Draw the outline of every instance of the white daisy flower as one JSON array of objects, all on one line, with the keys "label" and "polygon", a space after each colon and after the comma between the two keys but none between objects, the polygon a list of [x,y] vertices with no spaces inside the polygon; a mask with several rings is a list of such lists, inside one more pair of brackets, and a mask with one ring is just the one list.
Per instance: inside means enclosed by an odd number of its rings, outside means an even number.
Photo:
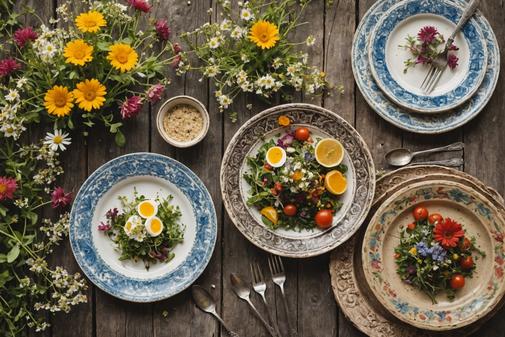
[{"label": "white daisy flower", "polygon": [[216,65],[213,65],[206,67],[204,71],[204,75],[211,78],[216,76],[220,71],[219,72],[219,67]]},{"label": "white daisy flower", "polygon": [[14,125],[15,124],[8,123],[4,123],[0,129],[6,138],[9,137],[15,137],[16,133],[16,129]]},{"label": "white daisy flower", "polygon": [[25,86],[28,81],[28,79],[24,77],[21,78],[17,81],[16,86],[19,90],[20,89],[24,86]]},{"label": "white daisy flower", "polygon": [[49,146],[52,151],[56,151],[59,149],[63,151],[65,150],[67,146],[71,144],[71,139],[68,134],[69,133],[64,133],[59,129],[55,129],[53,133],[48,132],[44,140],[44,144],[49,145]]},{"label": "white daisy flower", "polygon": [[215,49],[219,47],[220,45],[220,39],[218,37],[214,37],[210,39],[208,44],[211,49]]},{"label": "white daisy flower", "polygon": [[243,8],[240,13],[240,18],[245,21],[248,21],[253,19],[254,17],[251,11],[247,8]]},{"label": "white daisy flower", "polygon": [[226,109],[232,103],[232,99],[228,96],[226,95],[222,95],[218,97],[219,104],[224,108]]},{"label": "white daisy flower", "polygon": [[227,19],[225,19],[221,22],[220,27],[220,29],[223,31],[227,31],[231,30],[231,21]]},{"label": "white daisy flower", "polygon": [[257,84],[265,89],[271,89],[275,84],[275,79],[269,74],[259,78]]},{"label": "white daisy flower", "polygon": [[19,94],[18,90],[14,89],[9,89],[9,91],[7,95],[5,95],[5,99],[9,102],[11,102],[15,101],[19,99]]},{"label": "white daisy flower", "polygon": [[238,26],[236,26],[232,31],[230,34],[230,35],[232,38],[237,40],[241,38],[245,35],[245,30]]}]

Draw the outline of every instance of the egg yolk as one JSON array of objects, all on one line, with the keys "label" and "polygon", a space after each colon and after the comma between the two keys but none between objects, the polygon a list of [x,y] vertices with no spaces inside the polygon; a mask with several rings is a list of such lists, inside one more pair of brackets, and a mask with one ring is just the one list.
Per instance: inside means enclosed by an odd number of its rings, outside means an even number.
[{"label": "egg yolk", "polygon": [[154,206],[147,202],[143,202],[145,203],[141,203],[139,209],[139,213],[143,215],[148,217],[154,214]]},{"label": "egg yolk", "polygon": [[157,219],[153,219],[151,222],[150,227],[152,232],[157,233],[161,231],[161,222]]},{"label": "egg yolk", "polygon": [[281,149],[277,148],[273,148],[269,151],[268,155],[269,159],[272,163],[277,163],[281,161],[283,156]]},{"label": "egg yolk", "polygon": [[132,227],[132,223],[131,222],[127,222],[126,224],[126,228],[129,232],[130,231]]}]

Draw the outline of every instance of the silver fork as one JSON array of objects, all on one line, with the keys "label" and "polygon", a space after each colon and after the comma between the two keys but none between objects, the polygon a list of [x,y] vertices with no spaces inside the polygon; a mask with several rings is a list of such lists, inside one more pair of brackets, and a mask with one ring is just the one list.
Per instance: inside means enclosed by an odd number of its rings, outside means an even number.
[{"label": "silver fork", "polygon": [[298,335],[296,330],[292,326],[290,318],[290,314],[287,301],[284,290],[284,284],[286,280],[286,277],[282,260],[279,256],[274,255],[270,255],[268,259],[269,268],[272,276],[272,280],[280,289],[284,306],[289,333],[290,337],[295,337]]},{"label": "silver fork", "polygon": [[269,309],[267,300],[265,295],[266,289],[266,284],[260,267],[258,263],[250,263],[251,274],[253,282],[252,281],[254,291],[260,295],[264,303],[267,312],[267,316],[270,323],[273,327],[278,337],[282,337],[279,330],[277,325],[272,316]]},{"label": "silver fork", "polygon": [[456,36],[466,23],[473,15],[477,9],[480,0],[471,0],[467,6],[458,22],[454,31],[448,39],[443,52],[441,53],[432,61],[431,66],[421,85],[421,88],[426,94],[430,94],[436,87],[442,75],[446,69],[448,65],[448,55],[449,49],[453,43]]}]

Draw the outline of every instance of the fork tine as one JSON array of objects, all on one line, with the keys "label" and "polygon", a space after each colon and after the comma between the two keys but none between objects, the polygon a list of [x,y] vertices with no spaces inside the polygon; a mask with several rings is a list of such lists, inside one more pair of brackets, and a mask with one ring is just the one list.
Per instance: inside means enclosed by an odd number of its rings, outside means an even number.
[{"label": "fork tine", "polygon": [[274,272],[272,264],[271,257],[272,256],[269,256],[268,258],[268,262],[269,268],[272,276],[273,278]]},{"label": "fork tine", "polygon": [[283,274],[285,270],[283,264],[282,258],[279,256],[277,256],[277,257],[279,264],[280,270]]},{"label": "fork tine", "polygon": [[429,94],[435,89],[443,73],[444,72],[440,69],[435,77],[432,82],[431,86],[429,88],[428,86],[427,93]]},{"label": "fork tine", "polygon": [[434,65],[431,65],[431,66],[421,85],[421,89],[423,89],[425,88],[425,84],[429,83],[429,79],[431,78],[432,74],[435,70],[436,69]]},{"label": "fork tine", "polygon": [[260,281],[264,282],[264,280],[265,280],[263,275],[262,272],[262,271],[259,264],[257,262],[256,265],[259,275],[260,279]]},{"label": "fork tine", "polygon": [[253,283],[257,283],[255,274],[254,269],[253,263],[250,263],[250,266],[251,276],[253,280]]}]

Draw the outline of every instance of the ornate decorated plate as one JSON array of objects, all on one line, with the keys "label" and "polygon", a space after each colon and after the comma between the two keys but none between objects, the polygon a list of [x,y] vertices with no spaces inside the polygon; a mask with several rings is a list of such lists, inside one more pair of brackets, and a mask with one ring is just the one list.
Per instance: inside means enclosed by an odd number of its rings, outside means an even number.
[{"label": "ornate decorated plate", "polygon": [[[378,303],[367,284],[362,282],[364,277],[363,273],[361,253],[361,245],[366,227],[362,227],[359,232],[344,244],[340,246],[332,252],[330,260],[330,272],[333,291],[336,300],[342,312],[359,330],[368,335],[373,335],[378,337],[401,336],[409,337],[416,336],[434,336],[434,331],[421,330],[391,318],[389,313]],[[505,215],[505,209],[503,198],[497,192],[474,177],[460,171],[440,166],[409,166],[386,174],[377,180],[375,198],[368,217],[365,223],[369,223],[372,216],[386,198],[415,181],[439,180],[443,179],[449,181],[460,182],[475,188],[484,195]],[[467,336],[475,331],[503,305],[503,298],[500,305],[483,319],[463,328],[443,332],[443,336]]]},{"label": "ornate decorated plate", "polygon": [[[201,274],[209,262],[216,242],[217,228],[215,209],[210,195],[203,183],[192,171],[182,164],[168,157],[151,153],[133,153],[113,159],[96,170],[83,184],[77,195],[72,208],[70,226],[70,242],[75,257],[79,265],[88,278],[100,289],[118,298],[135,302],[149,302],[161,300],[173,296],[190,286]],[[120,254],[114,249],[111,241],[97,229],[97,224],[104,220],[106,210],[120,206],[118,195],[133,197],[134,189],[148,198],[154,198],[158,195],[173,195],[172,204],[179,206],[182,214],[181,221],[184,226],[184,241],[174,248],[175,257],[167,263],[156,263],[147,270],[142,262],[119,261]]]},{"label": "ornate decorated plate", "polygon": [[[319,255],[331,250],[347,240],[359,227],[367,214],[373,198],[375,185],[375,171],[373,160],[365,142],[353,127],[335,113],[320,107],[308,104],[286,104],[266,110],[255,116],[245,123],[232,138],[224,155],[221,168],[221,188],[224,204],[233,223],[245,237],[260,248],[275,254],[288,257],[301,258]],[[337,138],[343,145],[346,153],[343,161],[348,167],[347,177],[348,185],[346,193],[342,197],[343,207],[334,215],[333,224],[329,229],[322,231],[316,229],[312,231],[292,232],[271,229],[264,225],[257,210],[247,205],[248,191],[249,187],[244,178],[244,174],[247,170],[246,158],[255,154],[261,143],[279,133],[281,129],[278,124],[278,118],[281,114],[289,116],[295,126],[306,126],[316,136]]]},{"label": "ornate decorated plate", "polygon": [[[505,223],[499,210],[485,197],[474,189],[460,183],[439,180],[414,183],[399,190],[385,201],[370,220],[362,243],[362,261],[365,277],[370,288],[382,305],[391,313],[404,322],[423,329],[442,331],[464,327],[485,316],[498,305],[505,291],[505,283],[503,278],[505,251],[503,244],[505,229]],[[394,248],[399,244],[400,228],[412,221],[411,216],[412,209],[421,204],[432,212],[437,212],[462,223],[468,235],[476,238],[476,245],[485,253],[485,257],[479,259],[476,264],[476,269],[472,278],[467,278],[464,288],[457,291],[453,300],[449,300],[445,294],[436,295],[437,303],[433,304],[430,298],[419,290],[402,282],[396,271],[396,265],[394,257]]]},{"label": "ornate decorated plate", "polygon": [[455,69],[446,69],[436,87],[431,94],[426,95],[420,87],[429,69],[429,65],[417,65],[405,71],[403,65],[406,60],[413,57],[410,52],[405,46],[407,36],[416,37],[419,30],[426,26],[434,26],[446,39],[452,34],[463,11],[461,7],[448,0],[405,0],[392,7],[384,14],[376,25],[371,35],[369,46],[369,61],[374,79],[383,92],[396,104],[416,112],[425,113],[435,113],[450,110],[465,102],[477,91],[485,76],[488,58],[487,54],[486,41],[476,20],[470,19],[455,39],[455,45],[460,49],[455,54],[459,58],[458,65]]},{"label": "ornate decorated plate", "polygon": [[[485,37],[488,54],[486,72],[482,84],[472,97],[457,108],[446,113],[436,114],[415,114],[392,103],[380,89],[373,78],[370,67],[368,55],[364,50],[368,50],[369,38],[373,30],[385,12],[399,2],[395,0],[379,0],[369,9],[361,21],[356,31],[353,43],[352,56],[353,73],[359,89],[370,106],[383,118],[399,128],[416,133],[435,134],[447,132],[463,125],[475,117],[485,106],[489,101],[498,81],[500,65],[500,54],[496,38],[488,21],[478,12],[474,17]],[[462,6],[466,5],[465,0],[453,0],[456,5]]]}]

